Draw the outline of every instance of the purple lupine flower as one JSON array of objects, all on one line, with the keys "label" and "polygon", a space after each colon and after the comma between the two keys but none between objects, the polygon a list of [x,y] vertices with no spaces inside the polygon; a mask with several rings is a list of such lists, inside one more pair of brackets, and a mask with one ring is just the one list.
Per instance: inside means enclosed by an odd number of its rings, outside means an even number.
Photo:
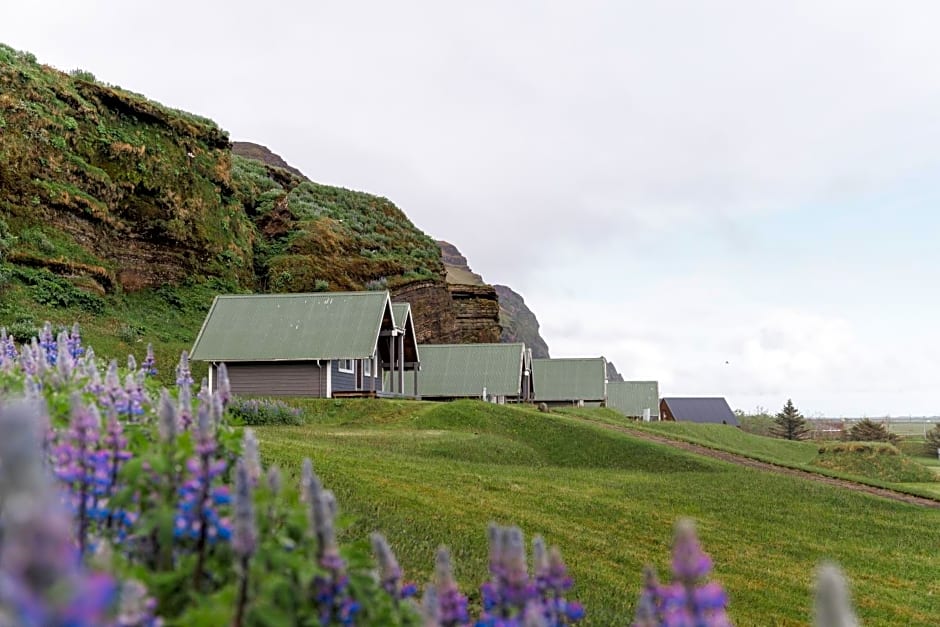
[{"label": "purple lupine flower", "polygon": [[516,527],[501,528],[492,526],[490,530],[491,548],[491,580],[482,587],[485,614],[494,617],[510,617],[520,615],[528,601],[538,595],[535,586],[530,581],[527,570],[523,536],[521,530]]},{"label": "purple lupine flower", "polygon": [[253,430],[249,428],[245,428],[243,436],[243,456],[248,474],[249,479],[253,486],[257,485],[260,479],[262,470],[260,458],[259,445],[258,441]]},{"label": "purple lupine flower", "polygon": [[565,595],[572,587],[573,583],[561,556],[560,550],[556,547],[546,550],[544,539],[537,535],[533,543],[533,555],[535,582],[541,601],[546,620],[549,625],[561,625],[580,620],[584,615],[584,609],[579,603],[566,601]]},{"label": "purple lupine flower", "polygon": [[423,620],[424,627],[440,627],[446,624],[442,620],[441,604],[435,584],[431,584],[426,587],[421,603],[421,613]]},{"label": "purple lupine flower", "polygon": [[75,358],[72,354],[69,347],[69,337],[67,332],[63,331],[59,334],[57,341],[57,361],[56,365],[60,383],[64,384],[71,380],[73,371],[75,364]]},{"label": "purple lupine flower", "polygon": [[[106,430],[102,442],[102,447],[107,457],[108,484],[106,498],[109,503],[116,492],[119,473],[124,464],[133,456],[127,448],[128,441],[123,432],[123,427],[117,416],[116,412],[112,409],[108,414]],[[117,522],[127,522],[127,516],[122,512],[114,511],[109,504],[106,523],[106,527],[110,528]]]},{"label": "purple lupine flower", "polygon": [[35,338],[33,338],[32,342],[28,344],[23,344],[19,358],[19,363],[22,370],[25,375],[34,377],[40,374],[40,360],[38,354],[40,349]]},{"label": "purple lupine flower", "polygon": [[220,397],[223,406],[227,405],[231,399],[231,391],[230,382],[227,371],[227,367],[224,363],[220,363],[217,368],[217,375],[218,379],[217,384],[217,391]]},{"label": "purple lupine flower", "polygon": [[12,364],[18,358],[18,353],[15,341],[13,337],[7,334],[6,328],[0,328],[0,363],[7,363]]},{"label": "purple lupine flower", "polygon": [[[469,600],[461,593],[454,577],[449,551],[444,547],[439,547],[436,557],[435,580],[434,585],[437,608],[436,614],[438,622],[433,624],[443,627],[463,627],[467,625],[469,620],[467,605]],[[425,604],[433,602],[425,598]]]},{"label": "purple lupine flower", "polygon": [[337,514],[337,507],[334,495],[329,490],[319,490],[314,498],[312,493],[307,497],[313,499],[311,512],[315,527],[314,532],[318,539],[317,558],[318,565],[324,572],[315,576],[313,583],[314,596],[318,607],[321,624],[325,625],[337,622],[343,625],[352,625],[359,606],[350,593],[345,561],[340,555],[335,536],[335,518]]},{"label": "purple lupine flower", "polygon": [[[191,386],[184,382],[178,386],[178,400],[177,419],[181,427],[184,431],[190,429],[193,423],[193,417],[191,393]],[[199,409],[202,410],[201,404]]]},{"label": "purple lupine flower", "polygon": [[130,415],[130,399],[127,391],[122,384],[119,377],[117,360],[111,360],[104,380],[103,389],[99,396],[99,403],[106,409],[112,408],[120,415]]},{"label": "purple lupine flower", "polygon": [[234,503],[234,517],[232,541],[233,552],[238,556],[244,558],[250,557],[254,552],[257,545],[257,530],[255,526],[255,520],[252,496],[252,484],[245,459],[238,462],[236,469]]},{"label": "purple lupine flower", "polygon": [[178,386],[187,385],[192,386],[194,382],[192,376],[189,363],[188,351],[182,351],[176,370],[176,382]]},{"label": "purple lupine flower", "polygon": [[233,627],[240,627],[243,623],[248,594],[249,560],[257,548],[258,536],[255,520],[252,492],[252,484],[245,461],[241,459],[237,465],[236,472],[234,506],[234,524],[232,542],[232,550],[239,559],[239,571],[240,583],[235,615],[233,622]]},{"label": "purple lupine flower", "polygon": [[147,376],[152,377],[156,376],[158,372],[156,365],[155,357],[152,343],[147,345],[147,353],[145,359],[141,365],[141,369]]},{"label": "purple lupine flower", "polygon": [[159,431],[162,441],[169,444],[174,442],[179,432],[179,427],[177,418],[176,409],[168,391],[165,388],[161,390],[158,413],[159,419]]},{"label": "purple lupine flower", "polygon": [[377,559],[380,585],[396,602],[412,596],[417,592],[417,587],[413,584],[402,584],[402,570],[385,537],[379,533],[373,533],[371,537],[372,547]]},{"label": "purple lupine flower", "polygon": [[70,520],[56,498],[42,465],[41,438],[36,427],[47,415],[42,403],[34,401],[19,401],[0,406],[0,457],[3,461],[4,472],[0,474],[0,499],[5,505],[3,513],[3,550],[0,554],[0,613],[13,624],[34,627],[49,625],[68,625],[83,627],[106,624],[114,602],[117,586],[110,576],[88,573],[81,569],[79,555],[73,542]]},{"label": "purple lupine flower", "polygon": [[180,510],[177,517],[177,537],[190,537],[196,540],[197,561],[194,568],[193,585],[198,590],[200,586],[206,554],[209,545],[214,543],[220,539],[227,540],[231,537],[231,528],[227,519],[220,517],[217,507],[229,503],[228,485],[213,485],[227,468],[227,462],[223,459],[215,459],[217,444],[212,425],[206,412],[200,410],[196,436],[196,455],[186,463],[191,478],[181,487]]},{"label": "purple lupine flower", "polygon": [[79,554],[83,556],[87,548],[91,521],[107,515],[99,506],[101,498],[106,496],[109,484],[108,461],[107,452],[100,449],[100,428],[101,418],[95,405],[85,406],[76,393],[72,399],[71,421],[68,429],[62,436],[53,452],[54,474],[69,490],[69,499],[75,514]]},{"label": "purple lupine flower", "polygon": [[186,468],[188,478],[179,489],[179,499],[174,532],[177,538],[195,540],[204,545],[231,538],[231,527],[228,518],[220,515],[219,506],[230,504],[231,498],[227,485],[215,485],[225,471],[227,464],[224,460],[213,460],[205,468],[197,456],[187,461]]},{"label": "purple lupine flower", "polygon": [[701,550],[693,522],[686,520],[681,520],[677,523],[673,546],[672,568],[674,576],[673,583],[668,585],[658,584],[653,569],[647,569],[645,576],[645,585],[638,602],[634,627],[681,627],[685,625],[693,625],[699,627],[730,627],[731,623],[726,612],[728,600],[723,588],[717,583],[704,581],[712,568],[711,558]]},{"label": "purple lupine flower", "polygon": [[82,344],[79,323],[75,322],[72,328],[71,333],[68,337],[67,346],[68,351],[74,360],[77,360],[85,354],[85,350]]},{"label": "purple lupine flower", "polygon": [[133,372],[126,374],[124,388],[124,394],[127,401],[126,405],[128,417],[137,417],[144,414],[144,406],[150,403],[145,390]]},{"label": "purple lupine flower", "polygon": [[39,346],[44,351],[46,363],[52,367],[56,364],[58,353],[58,347],[51,323],[46,321],[41,330],[38,338]]},{"label": "purple lupine flower", "polygon": [[268,471],[267,476],[267,485],[273,496],[277,496],[281,490],[282,484],[282,476],[280,470],[277,466],[271,466]]}]

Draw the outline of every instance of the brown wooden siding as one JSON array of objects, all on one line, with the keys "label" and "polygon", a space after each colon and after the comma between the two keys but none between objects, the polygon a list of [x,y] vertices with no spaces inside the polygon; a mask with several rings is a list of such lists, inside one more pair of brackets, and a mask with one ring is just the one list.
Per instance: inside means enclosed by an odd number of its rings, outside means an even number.
[{"label": "brown wooden siding", "polygon": [[229,363],[227,366],[232,392],[236,396],[293,396],[326,397],[326,366],[320,367],[314,362],[295,362],[267,363],[253,362],[251,363]]}]

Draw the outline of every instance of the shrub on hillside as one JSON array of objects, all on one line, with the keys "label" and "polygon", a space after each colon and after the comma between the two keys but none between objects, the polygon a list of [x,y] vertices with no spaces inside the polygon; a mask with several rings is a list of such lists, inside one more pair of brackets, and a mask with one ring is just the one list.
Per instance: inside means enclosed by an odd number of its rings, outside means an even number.
[{"label": "shrub on hillside", "polygon": [[852,426],[844,435],[844,439],[851,441],[873,441],[888,442],[894,444],[900,441],[899,436],[890,432],[885,425],[866,418]]},{"label": "shrub on hillside", "polygon": [[299,425],[303,423],[300,409],[292,407],[281,401],[268,399],[246,399],[234,398],[229,406],[230,415],[242,424],[250,426],[273,425]]},{"label": "shrub on hillside", "polygon": [[812,462],[816,466],[882,481],[895,482],[934,482],[937,476],[928,468],[902,455],[898,448],[888,443],[868,441],[870,442],[849,442],[830,444],[820,447],[818,457]]},{"label": "shrub on hillside", "polygon": [[938,450],[940,450],[940,424],[938,424],[926,433],[925,451],[928,455],[933,456],[938,455]]}]

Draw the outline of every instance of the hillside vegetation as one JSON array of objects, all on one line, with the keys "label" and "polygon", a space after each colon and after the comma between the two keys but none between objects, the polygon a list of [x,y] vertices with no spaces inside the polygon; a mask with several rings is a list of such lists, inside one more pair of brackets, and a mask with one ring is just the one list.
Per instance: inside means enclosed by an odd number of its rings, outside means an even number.
[{"label": "hillside vegetation", "polygon": [[805,625],[810,615],[812,570],[822,559],[835,559],[848,571],[865,625],[929,625],[936,616],[940,585],[935,578],[935,548],[940,542],[939,512],[891,502],[837,488],[728,465],[610,431],[576,417],[463,401],[450,404],[326,400],[300,402],[309,423],[300,427],[258,427],[264,459],[297,476],[302,458],[309,455],[326,484],[337,492],[341,506],[355,521],[347,533],[356,538],[376,528],[388,534],[410,578],[420,582],[428,580],[435,548],[445,541],[453,547],[458,579],[476,604],[480,598],[472,586],[486,576],[486,524],[490,521],[519,524],[530,536],[537,532],[562,548],[577,583],[573,595],[587,603],[591,625],[619,624],[631,612],[645,562],[665,571],[671,525],[678,517],[690,515],[698,520],[703,542],[715,559],[715,574],[730,592],[732,617],[737,625]]},{"label": "hillside vegetation", "polygon": [[[245,291],[312,291],[419,287],[415,307],[418,319],[456,321],[456,306],[447,293],[440,249],[386,198],[312,182],[296,171],[263,162],[264,147],[241,145],[252,158],[233,153],[228,134],[210,120],[155,103],[138,94],[99,81],[89,72],[76,70],[68,74],[38,63],[32,55],[0,45],[0,323],[25,342],[46,319],[60,326],[79,319],[88,335],[108,357],[146,349],[144,339],[155,342],[166,363],[191,343],[213,294]],[[462,335],[447,326],[428,328],[429,340],[463,341]]]}]

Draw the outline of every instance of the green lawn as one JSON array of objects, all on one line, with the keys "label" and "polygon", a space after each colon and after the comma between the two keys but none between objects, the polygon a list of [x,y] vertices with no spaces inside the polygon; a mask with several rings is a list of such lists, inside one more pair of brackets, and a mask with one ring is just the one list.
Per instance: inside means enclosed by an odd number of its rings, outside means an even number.
[{"label": "green lawn", "polygon": [[940,512],[862,495],[841,489],[721,463],[607,430],[576,417],[487,405],[470,401],[442,404],[371,401],[310,401],[302,403],[312,421],[303,427],[267,427],[257,429],[265,458],[297,477],[302,459],[309,455],[326,485],[336,491],[341,507],[356,520],[347,533],[359,538],[375,528],[387,533],[410,577],[421,583],[430,578],[435,547],[444,542],[452,547],[461,586],[477,600],[476,587],[486,576],[486,524],[492,520],[520,525],[527,534],[540,533],[561,547],[576,579],[576,595],[587,604],[592,625],[625,624],[632,613],[643,564],[650,562],[666,571],[672,523],[683,515],[697,519],[704,544],[715,560],[717,577],[725,584],[732,598],[732,616],[738,625],[806,625],[811,607],[810,583],[813,567],[824,559],[836,559],[849,573],[865,625],[934,625],[940,612],[940,582],[936,576],[940,529]]},{"label": "green lawn", "polygon": [[[633,429],[740,455],[766,462],[834,477],[847,479],[879,487],[883,487],[926,497],[940,497],[940,482],[901,483],[891,480],[890,476],[882,473],[875,467],[855,464],[855,471],[821,466],[815,463],[818,458],[819,444],[814,442],[797,442],[753,434],[723,425],[667,422],[644,423],[625,419],[620,414],[607,409],[564,408],[556,411],[568,416],[578,417],[592,422],[611,426],[621,429]],[[909,460],[927,466],[940,465],[929,457],[909,455]],[[902,446],[902,450],[909,450],[910,446]]]}]

